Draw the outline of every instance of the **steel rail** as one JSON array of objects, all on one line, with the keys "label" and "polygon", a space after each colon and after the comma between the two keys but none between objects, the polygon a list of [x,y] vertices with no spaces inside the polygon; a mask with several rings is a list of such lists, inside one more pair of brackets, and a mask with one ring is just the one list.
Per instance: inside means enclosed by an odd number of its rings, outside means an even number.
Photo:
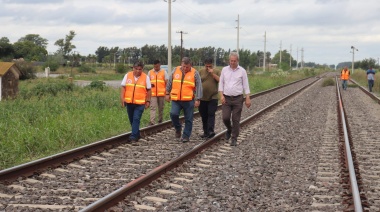
[{"label": "steel rail", "polygon": [[[216,143],[226,134],[226,129],[216,135],[214,138],[205,141],[193,147],[188,151],[184,153],[170,161],[155,168],[146,174],[133,181],[102,198],[96,201],[80,211],[82,212],[99,211],[103,211],[115,205],[122,200],[128,195],[149,184],[158,178],[165,173],[177,167],[182,163],[187,160],[192,158],[210,146]],[[251,122],[256,119],[264,113],[272,109],[281,103],[287,100],[301,91],[317,82],[320,79],[318,79],[307,85],[306,85],[274,103],[241,121],[241,127],[247,125]]]},{"label": "steel rail", "polygon": [[355,84],[365,93],[373,99],[379,104],[380,104],[380,98],[376,96],[372,93],[370,92],[364,87],[360,85],[355,80],[351,79],[350,80],[351,82]]},{"label": "steel rail", "polygon": [[[36,160],[16,166],[6,169],[0,171],[0,182],[8,183],[20,177],[27,177],[32,175],[37,174],[48,168],[54,168],[66,163],[85,157],[87,155],[91,155],[98,152],[120,145],[123,143],[128,142],[128,138],[132,132],[127,133],[121,134],[113,137],[102,140],[86,145],[56,154]],[[140,133],[142,137],[147,136],[153,133],[159,132],[166,129],[171,127],[171,121],[167,121],[162,123],[152,126],[141,128]],[[270,89],[254,94],[250,96],[251,99],[274,91],[308,79],[312,77],[302,79]],[[200,116],[199,112],[195,112],[194,117]],[[184,122],[184,117],[182,115],[181,122]],[[218,105],[218,110],[221,110],[221,105]]]},{"label": "steel rail", "polygon": [[356,212],[362,212],[363,210],[362,204],[358,187],[358,185],[352,157],[348,134],[346,121],[345,116],[343,103],[338,81],[336,76],[335,80],[336,80],[337,99],[338,98],[339,112],[342,124],[342,128],[344,136],[345,150],[347,163],[349,174],[350,179],[350,183],[352,194],[354,206]]}]

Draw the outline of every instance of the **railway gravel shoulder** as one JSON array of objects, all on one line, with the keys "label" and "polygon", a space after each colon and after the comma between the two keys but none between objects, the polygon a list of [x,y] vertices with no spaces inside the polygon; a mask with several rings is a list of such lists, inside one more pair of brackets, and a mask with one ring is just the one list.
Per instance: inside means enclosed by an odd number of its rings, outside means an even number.
[{"label": "railway gravel shoulder", "polygon": [[[338,179],[333,178],[334,181],[328,184],[322,179],[326,168],[322,165],[329,159],[328,154],[321,154],[329,145],[338,150],[337,137],[331,138],[337,134],[333,132],[337,124],[332,114],[336,113],[336,95],[333,87],[321,87],[321,83],[318,83],[277,109],[260,118],[253,124],[242,129],[237,148],[231,148],[222,143],[201,154],[194,160],[187,162],[176,170],[170,172],[162,178],[149,186],[127,197],[125,201],[110,209],[115,211],[124,210],[135,210],[145,206],[148,210],[169,211],[244,211],[248,210],[261,211],[310,211],[314,210],[329,211],[342,210],[341,188]],[[187,173],[184,180],[178,180],[180,173]],[[329,194],[324,193],[328,186]],[[338,175],[340,170],[332,174]],[[168,189],[167,193],[160,192]],[[154,197],[161,201],[154,201]]]}]

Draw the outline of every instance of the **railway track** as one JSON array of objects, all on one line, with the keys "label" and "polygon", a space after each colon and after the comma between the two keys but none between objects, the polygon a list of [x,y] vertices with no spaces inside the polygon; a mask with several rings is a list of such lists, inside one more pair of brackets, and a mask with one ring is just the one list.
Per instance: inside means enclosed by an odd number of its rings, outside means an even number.
[{"label": "railway track", "polygon": [[[158,166],[193,148],[194,144],[202,142],[196,136],[201,130],[200,119],[196,118],[195,122],[194,131],[191,141],[187,144],[178,143],[174,138],[173,128],[169,127],[170,123],[165,123],[152,128],[145,128],[146,138],[133,145],[125,142],[128,133],[89,145],[88,149],[82,148],[56,155],[6,170],[0,171],[0,178],[4,183],[0,185],[0,210],[33,210],[37,208],[44,210],[80,210],[126,184],[136,179]],[[285,95],[293,92],[297,87],[301,87],[315,81],[314,77],[289,85],[253,96],[253,109],[243,111],[243,117],[250,116],[265,106],[272,104]],[[223,126],[218,126],[215,131],[222,132]],[[216,118],[221,118],[219,111]]]},{"label": "railway track", "polygon": [[[339,128],[338,101],[333,87],[321,87],[321,81],[312,78],[254,96],[251,109],[243,111],[242,117],[254,116],[253,121],[244,121],[237,147],[231,147],[222,140],[224,128],[222,122],[216,125],[217,137],[205,142],[196,136],[202,132],[199,117],[195,119],[191,142],[183,144],[174,139],[173,129],[163,124],[155,129],[147,129],[145,139],[133,146],[126,141],[124,135],[104,147],[90,150],[95,153],[75,159],[65,159],[72,162],[50,166],[53,168],[43,169],[26,177],[13,177],[14,179],[0,185],[0,211],[52,211],[96,211],[100,210],[115,211],[149,210],[166,211],[227,211],[231,210],[282,211],[360,211],[354,203],[343,145],[345,136]],[[380,109],[377,102],[366,96],[358,89],[349,87],[347,91],[342,92],[342,103],[345,107],[348,137],[351,145],[358,186],[361,209],[365,211],[380,211],[379,183],[380,169],[378,165],[380,147],[376,125],[368,125],[368,118],[379,121]],[[304,91],[278,104],[278,100],[305,85]],[[278,105],[264,112],[265,106]],[[195,149],[191,155],[185,155]],[[176,162],[184,163],[180,167]],[[152,174],[160,169],[157,175]],[[220,118],[220,111],[216,118]]]}]

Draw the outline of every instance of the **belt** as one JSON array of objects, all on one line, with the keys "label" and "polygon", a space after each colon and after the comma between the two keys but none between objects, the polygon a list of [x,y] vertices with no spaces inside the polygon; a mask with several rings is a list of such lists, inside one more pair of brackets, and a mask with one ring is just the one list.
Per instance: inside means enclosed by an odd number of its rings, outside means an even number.
[{"label": "belt", "polygon": [[242,94],[237,96],[232,96],[224,95],[225,97],[230,98],[237,98],[242,97]]}]

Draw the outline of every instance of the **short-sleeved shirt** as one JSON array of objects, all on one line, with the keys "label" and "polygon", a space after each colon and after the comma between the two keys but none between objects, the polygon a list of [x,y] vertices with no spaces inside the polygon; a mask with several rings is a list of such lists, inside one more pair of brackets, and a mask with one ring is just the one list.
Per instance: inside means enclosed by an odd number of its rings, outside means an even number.
[{"label": "short-sleeved shirt", "polygon": [[[218,99],[218,83],[214,78],[211,73],[210,73],[204,68],[200,70],[200,75],[202,83],[203,91],[203,97],[200,99],[203,101],[209,101],[213,99]],[[218,76],[220,76],[220,71],[216,69],[214,69],[213,73]]]},{"label": "short-sleeved shirt", "polygon": [[368,69],[367,72],[367,79],[370,80],[374,80],[375,71],[372,69]]}]

